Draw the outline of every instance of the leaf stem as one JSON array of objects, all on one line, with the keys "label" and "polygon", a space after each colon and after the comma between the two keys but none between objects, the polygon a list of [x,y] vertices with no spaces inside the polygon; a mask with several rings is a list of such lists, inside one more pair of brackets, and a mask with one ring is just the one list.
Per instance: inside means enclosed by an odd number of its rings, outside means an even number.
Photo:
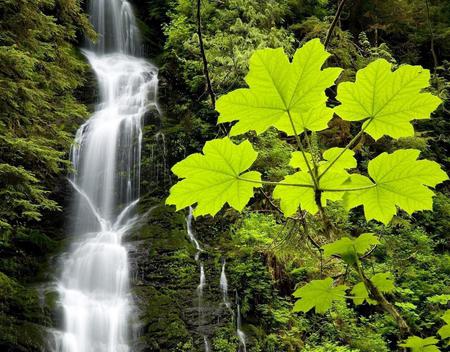
[{"label": "leaf stem", "polygon": [[310,154],[311,154],[311,158],[313,165],[313,169],[314,175],[317,179],[318,175],[317,176],[318,167],[315,158],[316,156],[313,149],[312,144],[309,139],[307,131],[306,130],[304,134],[305,136],[306,141]]},{"label": "leaf stem", "polygon": [[352,191],[356,191],[369,189],[373,188],[377,186],[376,184],[371,184],[373,185],[359,187],[353,188],[332,189],[320,189],[320,191],[325,192],[339,192]]},{"label": "leaf stem", "polygon": [[[260,180],[260,181],[248,179],[240,177],[237,177],[237,179],[243,181],[252,183],[261,184],[280,186],[288,186],[295,187],[310,188],[315,189],[314,185],[308,184],[294,183],[290,183],[271,181]],[[373,185],[354,188],[332,189],[318,189],[319,191],[324,192],[336,192],[355,191],[369,189],[377,186],[374,183]]]},{"label": "leaf stem", "polygon": [[298,135],[291,115],[289,110],[286,110],[287,113],[294,133],[295,139],[296,137],[297,144],[302,154],[314,184],[314,189],[318,189],[318,181],[315,176],[306,156],[305,151],[301,142],[299,135]]},{"label": "leaf stem", "polygon": [[263,181],[265,180],[258,181],[244,178],[240,177],[237,177],[239,180],[247,182],[261,184],[274,185],[279,186],[277,185],[288,186],[299,187],[310,188],[314,188],[314,185],[308,184],[304,184],[286,183],[270,181]]},{"label": "leaf stem", "polygon": [[325,169],[318,177],[319,181],[328,171],[337,161],[355,142],[359,139],[368,127],[373,120],[373,118],[370,118],[367,123],[354,137],[345,147],[338,155]]}]

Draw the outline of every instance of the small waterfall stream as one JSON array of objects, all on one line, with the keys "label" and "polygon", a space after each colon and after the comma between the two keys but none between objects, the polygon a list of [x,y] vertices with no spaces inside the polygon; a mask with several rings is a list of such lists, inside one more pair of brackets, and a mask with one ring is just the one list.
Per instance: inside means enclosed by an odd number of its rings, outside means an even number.
[{"label": "small waterfall stream", "polygon": [[240,343],[239,346],[239,352],[247,352],[246,343],[246,337],[245,333],[241,330],[242,326],[242,321],[240,309],[240,302],[238,294],[236,290],[236,315],[237,335]]},{"label": "small waterfall stream", "polygon": [[[206,285],[206,278],[205,274],[204,265],[200,260],[200,255],[203,250],[200,245],[199,241],[196,238],[192,227],[193,211],[194,211],[192,207],[189,207],[189,212],[186,218],[187,235],[189,239],[194,246],[197,251],[195,255],[195,261],[199,264],[200,276],[199,280],[199,284],[196,289],[197,296],[198,300],[198,311],[199,315],[198,319],[200,324],[203,324],[203,318],[204,320],[203,311],[203,292]],[[204,348],[205,352],[210,352],[211,350],[207,336],[203,334]]]},{"label": "small waterfall stream", "polygon": [[226,307],[230,309],[231,305],[228,299],[228,279],[227,281],[225,266],[226,268],[226,261],[224,260],[223,259],[221,272],[220,279],[220,288],[222,292],[223,297],[223,301]]},{"label": "small waterfall stream", "polygon": [[64,315],[64,331],[53,335],[60,341],[53,342],[56,352],[130,352],[130,318],[131,302],[128,285],[129,274],[127,249],[122,242],[123,237],[133,225],[136,219],[133,215],[133,210],[139,199],[140,167],[142,132],[142,117],[149,108],[157,105],[157,68],[137,56],[140,44],[134,16],[129,2],[121,0],[90,0],[90,18],[99,35],[99,41],[84,52],[98,80],[100,100],[93,115],[78,131],[71,155],[75,171],[70,181],[74,190],[73,205],[73,217],[70,222],[74,237],[71,249],[63,259],[61,276],[57,286]]}]

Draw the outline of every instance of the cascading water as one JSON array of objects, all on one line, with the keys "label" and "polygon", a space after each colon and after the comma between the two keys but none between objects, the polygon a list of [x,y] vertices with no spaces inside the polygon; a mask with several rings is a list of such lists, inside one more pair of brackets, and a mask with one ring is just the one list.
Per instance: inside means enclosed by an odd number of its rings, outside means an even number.
[{"label": "cascading water", "polygon": [[200,282],[197,288],[197,291],[200,299],[201,299],[203,295],[203,291],[206,284],[206,280],[203,263],[201,263],[200,266]]},{"label": "cascading water", "polygon": [[70,182],[75,192],[73,203],[74,216],[71,223],[75,239],[70,252],[64,257],[62,273],[58,286],[64,317],[64,332],[55,335],[61,338],[55,344],[57,352],[130,352],[129,329],[130,295],[128,289],[128,264],[127,251],[121,240],[134,223],[133,210],[138,201],[139,191],[142,130],[142,117],[149,108],[157,105],[157,68],[137,56],[140,45],[133,13],[128,2],[121,0],[91,0],[90,7],[91,20],[99,35],[98,43],[90,45],[91,51],[84,52],[97,76],[100,95],[100,102],[91,118],[78,130],[72,156],[75,172]]},{"label": "cascading water", "polygon": [[192,207],[189,207],[189,212],[187,218],[186,216],[187,233],[190,240],[193,244],[195,248],[197,251],[195,255],[195,260],[198,261],[199,259],[200,253],[203,251],[197,239],[196,238],[192,229],[193,209]]},{"label": "cascading water", "polygon": [[237,334],[239,341],[239,352],[247,352],[246,343],[246,336],[244,332],[241,329],[242,322],[241,319],[239,296],[236,290],[236,309],[237,309],[236,313],[237,317],[236,316],[237,328]]},{"label": "cascading water", "polygon": [[[195,255],[195,260],[199,263],[200,277],[199,284],[196,290],[198,301],[199,321],[201,326],[204,320],[203,311],[203,292],[206,285],[206,279],[204,267],[203,263],[199,262],[201,252],[203,251],[198,240],[196,238],[192,226],[193,213],[194,209],[191,207],[189,207],[189,212],[186,218],[187,234],[191,242],[195,247],[197,251]],[[209,343],[207,335],[203,335],[204,347],[205,352],[210,352],[211,349]]]},{"label": "cascading water", "polygon": [[230,302],[228,300],[228,281],[226,275],[226,269],[225,271],[226,261],[224,260],[223,259],[221,272],[220,279],[220,288],[222,292],[223,297],[223,301],[224,303],[227,308],[230,308],[231,306]]}]

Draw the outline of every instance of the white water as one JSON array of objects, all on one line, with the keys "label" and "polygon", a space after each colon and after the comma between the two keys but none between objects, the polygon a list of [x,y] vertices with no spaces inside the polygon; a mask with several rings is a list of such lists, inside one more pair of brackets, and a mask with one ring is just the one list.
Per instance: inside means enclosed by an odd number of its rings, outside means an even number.
[{"label": "white water", "polygon": [[[189,206],[189,212],[186,218],[186,224],[188,237],[193,245],[197,251],[194,258],[199,265],[200,274],[199,283],[196,289],[198,300],[199,321],[202,323],[204,318],[203,313],[203,292],[206,285],[206,279],[204,267],[203,263],[199,261],[200,254],[203,250],[200,245],[199,241],[196,239],[195,234],[193,230],[192,224],[193,216],[193,208]],[[207,336],[203,334],[204,348],[205,352],[210,352],[211,350]]]},{"label": "white water", "polygon": [[121,0],[90,0],[91,19],[100,36],[99,42],[91,47],[92,51],[84,51],[96,75],[99,86],[100,102],[91,118],[78,130],[72,156],[75,172],[70,182],[74,189],[72,229],[75,237],[71,250],[64,259],[62,273],[57,285],[64,314],[64,331],[56,335],[60,340],[54,343],[57,352],[130,352],[129,336],[130,332],[129,323],[131,303],[128,286],[129,280],[128,255],[121,239],[134,224],[133,210],[138,202],[139,190],[142,129],[142,116],[152,106],[156,106],[157,90],[157,69],[146,61],[135,56],[139,47],[138,34],[130,4]]},{"label": "white water", "polygon": [[197,288],[197,291],[200,298],[202,297],[204,288],[206,284],[206,279],[204,270],[204,266],[202,262],[200,265],[200,282]]},{"label": "white water", "polygon": [[193,209],[190,205],[188,216],[186,217],[187,233],[190,240],[194,245],[197,251],[195,255],[195,260],[198,261],[199,259],[200,253],[203,251],[197,239],[196,238],[192,228],[193,210]]},{"label": "white water", "polygon": [[231,306],[229,301],[228,300],[228,281],[226,275],[226,269],[225,271],[226,262],[227,261],[223,260],[220,278],[220,288],[222,292],[223,297],[223,301],[226,307],[229,308]]},{"label": "white water", "polygon": [[211,350],[210,345],[208,339],[206,335],[203,336],[204,340],[204,346],[205,352],[210,352]]},{"label": "white water", "polygon": [[240,310],[240,305],[238,293],[236,291],[236,297],[237,317],[237,334],[239,341],[239,352],[247,352],[246,345],[246,337],[245,333],[241,330],[242,326],[242,320]]}]

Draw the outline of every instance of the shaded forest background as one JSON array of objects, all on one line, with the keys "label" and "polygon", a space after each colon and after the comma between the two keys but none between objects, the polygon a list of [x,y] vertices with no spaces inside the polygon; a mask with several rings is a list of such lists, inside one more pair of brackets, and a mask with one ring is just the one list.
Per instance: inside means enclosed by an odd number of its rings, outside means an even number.
[{"label": "shaded forest background", "polygon": [[[75,0],[2,0],[0,7],[0,351],[45,351],[45,329],[60,325],[54,291],[47,285],[56,273],[54,258],[66,247],[68,239],[64,226],[70,194],[65,175],[70,171],[69,154],[75,131],[88,116],[96,100],[96,82],[80,50],[87,39],[95,40],[96,35],[86,15],[86,3]],[[167,309],[185,303],[183,296],[195,289],[198,278],[190,247],[184,236],[184,216],[162,205],[172,181],[170,166],[192,152],[199,151],[206,140],[226,134],[214,124],[217,117],[207,89],[199,45],[196,1],[184,0],[132,1],[143,36],[143,55],[159,66],[161,117],[151,113],[146,118],[142,182],[142,213],[157,204],[158,210],[130,240],[144,240],[152,248],[139,254],[136,265],[148,279],[136,283],[135,299],[143,305],[142,349],[146,351],[197,351],[199,340],[183,309]],[[231,210],[224,210],[215,218],[197,219],[196,232],[207,249],[208,277],[218,277],[221,258],[227,258],[230,286],[240,294],[245,331],[249,337],[249,351],[396,351],[402,338],[392,319],[375,306],[365,304],[355,308],[344,303],[325,315],[291,313],[294,288],[324,274],[356,283],[340,262],[322,259],[319,251],[302,237],[301,231],[288,231],[273,202],[260,192],[242,217]],[[423,156],[436,161],[449,171],[450,5],[447,0],[346,0],[327,49],[333,54],[328,64],[345,67],[340,81],[353,80],[356,71],[377,58],[384,58],[395,64],[419,64],[431,70],[433,92],[445,100],[431,120],[416,122],[417,136],[394,141],[385,137],[376,142],[367,137],[356,149],[360,160],[365,161],[383,151],[411,147],[422,150]],[[312,38],[325,38],[336,11],[337,2],[324,0],[202,0],[201,5],[202,31],[211,84],[216,96],[243,86],[249,57],[258,48],[282,46],[289,55],[304,42]],[[440,317],[446,305],[428,301],[429,297],[450,293],[450,191],[448,182],[437,190],[433,210],[410,216],[401,212],[387,228],[373,221],[368,230],[379,233],[383,241],[365,262],[366,270],[393,272],[397,289],[389,296],[418,337],[433,336],[442,324]],[[260,151],[257,164],[268,180],[279,180],[291,170],[288,164],[292,141],[278,138],[278,132],[271,130],[260,136],[249,135]],[[213,351],[237,351],[233,320],[224,317],[221,324],[209,324]],[[364,228],[361,213],[353,212],[349,218],[337,202],[326,211],[339,228],[351,233]],[[319,135],[319,145],[328,147],[346,144],[351,134],[349,124],[336,118],[331,124],[332,130]],[[315,231],[315,242],[324,243],[320,222],[311,217],[307,220]],[[217,291],[211,288],[210,301],[219,300]],[[335,90],[329,89],[329,103],[333,107]]]}]

